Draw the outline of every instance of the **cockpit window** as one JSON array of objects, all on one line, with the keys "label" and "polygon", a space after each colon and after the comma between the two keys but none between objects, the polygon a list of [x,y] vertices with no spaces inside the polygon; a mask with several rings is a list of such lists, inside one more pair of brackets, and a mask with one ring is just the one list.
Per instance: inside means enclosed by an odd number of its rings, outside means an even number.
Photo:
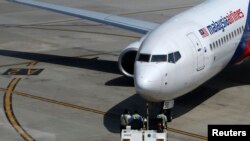
[{"label": "cockpit window", "polygon": [[182,55],[178,52],[176,52],[168,54],[168,62],[171,63],[176,63],[179,59],[180,61],[181,56]]},{"label": "cockpit window", "polygon": [[[170,53],[167,55],[152,55],[151,62],[167,62],[175,64],[177,62],[181,59],[181,55],[179,51],[171,53]],[[138,58],[138,61],[145,62],[149,62],[150,60],[151,55],[149,54],[140,54]]]},{"label": "cockpit window", "polygon": [[175,63],[174,53],[170,53],[168,56],[168,62],[171,63]]},{"label": "cockpit window", "polygon": [[181,58],[181,54],[179,52],[175,52],[174,54],[175,58],[175,62],[176,62]]},{"label": "cockpit window", "polygon": [[167,55],[153,55],[151,61],[152,62],[167,62]]},{"label": "cockpit window", "polygon": [[138,61],[145,62],[149,62],[150,58],[150,55],[148,54],[140,54],[138,60]]}]

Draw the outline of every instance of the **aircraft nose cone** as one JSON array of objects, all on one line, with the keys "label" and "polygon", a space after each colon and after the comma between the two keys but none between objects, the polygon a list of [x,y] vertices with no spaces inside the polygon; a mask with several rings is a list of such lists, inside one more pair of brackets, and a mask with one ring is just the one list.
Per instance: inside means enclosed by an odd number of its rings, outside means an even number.
[{"label": "aircraft nose cone", "polygon": [[147,66],[136,70],[135,74],[135,84],[137,93],[141,95],[146,99],[151,101],[155,101],[155,96],[159,94],[161,91],[161,72],[154,67]]}]

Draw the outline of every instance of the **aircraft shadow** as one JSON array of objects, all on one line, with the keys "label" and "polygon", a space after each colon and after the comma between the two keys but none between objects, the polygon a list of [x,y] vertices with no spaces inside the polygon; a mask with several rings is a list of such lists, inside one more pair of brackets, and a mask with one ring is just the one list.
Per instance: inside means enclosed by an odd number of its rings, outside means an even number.
[{"label": "aircraft shadow", "polygon": [[[246,85],[250,85],[250,58],[240,65],[236,65],[228,67],[222,72],[198,88],[191,92],[183,96],[176,99],[175,102],[175,106],[173,110],[173,118],[177,118],[187,113],[210,98],[212,97],[220,91],[232,87]],[[107,130],[113,133],[119,133],[120,131],[119,127],[120,123],[120,116],[124,109],[128,109],[132,113],[136,108],[142,116],[146,117],[146,110],[145,106],[147,102],[137,94],[134,95],[117,104],[109,110],[107,112],[104,116],[103,122]],[[155,117],[159,113],[160,107],[160,103],[153,103],[150,109],[150,116]],[[114,82],[119,84],[124,79],[118,78]]]},{"label": "aircraft shadow", "polygon": [[108,81],[105,83],[105,85],[110,86],[117,86],[130,87],[134,87],[134,82],[133,78],[125,77],[127,76],[122,76]]},{"label": "aircraft shadow", "polygon": [[98,58],[90,59],[73,57],[69,57],[56,55],[51,55],[39,53],[31,53],[27,52],[13,51],[0,49],[0,55],[5,56],[18,58],[30,60],[35,60],[41,62],[49,63],[54,64],[67,66],[80,68],[98,71],[105,72],[109,73],[120,74],[120,73],[117,66],[119,66],[118,65],[116,61],[100,60]]},{"label": "aircraft shadow", "polygon": [[[220,91],[224,89],[237,86],[248,85],[250,84],[250,57],[240,65],[236,65],[229,67],[222,72],[218,75],[207,82],[195,90],[175,100],[175,106],[173,110],[173,118],[177,118],[181,116],[190,111],[210,98]],[[52,55],[37,53],[33,53],[14,51],[0,49],[0,55],[5,56],[37,61],[42,62],[73,67],[81,68],[86,69],[109,73],[120,74],[117,65],[117,61],[100,60],[95,58],[91,59],[72,57],[60,56],[56,55]],[[146,118],[146,110],[145,106],[147,102],[137,94],[135,94],[130,97],[119,103],[106,112],[104,116],[103,122],[106,128],[111,132],[115,133],[119,133],[120,115],[124,109],[128,109],[132,112],[136,109]],[[116,78],[105,83],[105,85],[110,86],[116,86],[133,87],[134,84],[133,79],[128,78],[121,76],[123,77]],[[152,103],[150,109],[150,113],[151,117],[155,117],[158,113],[160,108],[160,103]]]}]

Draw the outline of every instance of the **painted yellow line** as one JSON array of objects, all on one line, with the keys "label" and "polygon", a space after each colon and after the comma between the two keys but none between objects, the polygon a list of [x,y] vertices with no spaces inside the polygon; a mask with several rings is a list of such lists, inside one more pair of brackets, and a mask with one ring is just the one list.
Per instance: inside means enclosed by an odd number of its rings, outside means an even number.
[{"label": "painted yellow line", "polygon": [[[35,96],[27,93],[15,91],[12,93],[19,96],[22,96],[28,98],[37,100],[50,103],[59,105],[70,108],[76,109],[93,113],[98,114],[103,116],[108,113],[106,112],[105,112],[91,108],[81,106],[72,104],[70,103],[59,101],[42,97],[38,96]],[[204,136],[193,133],[188,132],[172,128],[168,128],[168,131],[179,134],[191,137],[198,139],[204,140],[208,140],[208,138]],[[110,114],[107,116],[112,117],[119,117],[119,115],[115,114]]]},{"label": "painted yellow line", "polygon": [[188,136],[199,139],[204,140],[208,140],[208,138],[204,136],[192,133],[191,133],[184,131],[172,128],[168,128],[168,132],[169,131],[180,134]]},{"label": "painted yellow line", "polygon": [[29,141],[34,141],[34,140],[21,126],[17,120],[13,112],[12,101],[12,93],[18,83],[21,79],[22,78],[16,78],[12,80],[7,89],[4,96],[4,108],[6,116],[10,123],[18,133],[22,136],[24,140]]},{"label": "painted yellow line", "polygon": [[13,91],[14,94],[25,97],[33,99],[38,100],[45,102],[51,103],[63,106],[72,108],[76,109],[90,112],[102,115],[104,115],[107,113],[99,110],[97,110],[90,108],[85,107],[72,104],[68,103],[55,100],[42,97],[38,96],[31,95],[26,93],[20,92],[15,91],[14,93]]},{"label": "painted yellow line", "polygon": [[34,61],[30,62],[29,60],[29,62],[25,62],[13,64],[0,65],[1,69],[3,67],[8,67],[20,65],[27,65],[29,67],[31,64],[33,66],[37,64],[38,63],[40,62]]},{"label": "painted yellow line", "polygon": [[37,63],[40,63],[37,61],[33,61],[31,62],[26,66],[30,67],[34,67]]},{"label": "painted yellow line", "polygon": [[[32,95],[22,92],[19,92],[15,91],[16,92],[12,92],[16,95],[17,95],[33,99],[38,100],[45,102],[51,103],[67,107],[76,109],[84,111],[86,111],[94,113],[101,115],[105,115],[107,113],[99,110],[98,110],[77,105],[72,104],[51,99],[46,98]],[[188,136],[199,139],[206,140],[207,140],[207,137],[200,135],[192,133],[191,133],[184,131],[172,128],[168,128],[169,131],[172,132]],[[119,115],[111,114],[107,116],[114,117],[119,117]]]},{"label": "painted yellow line", "polygon": [[29,64],[31,62],[24,62],[20,63],[12,64],[0,65],[1,69],[3,67],[9,67],[13,66],[22,65]]},{"label": "painted yellow line", "polygon": [[[6,116],[10,123],[13,127],[20,135],[24,140],[29,141],[35,141],[21,126],[15,116],[13,111],[12,102],[12,94],[16,86],[21,79],[22,78],[16,78],[12,80],[8,87],[5,91],[4,100],[4,107]],[[27,64],[28,67],[32,67],[34,66],[39,62],[35,61],[33,61]],[[4,90],[5,89],[0,89],[0,90]]]},{"label": "painted yellow line", "polygon": [[12,101],[12,93],[14,90],[16,86],[21,79],[22,78],[16,78],[12,80],[7,89],[4,96],[4,107],[6,116],[10,123],[14,128],[21,136],[24,140],[29,141],[34,141],[34,140],[21,126],[17,120],[13,112]]}]

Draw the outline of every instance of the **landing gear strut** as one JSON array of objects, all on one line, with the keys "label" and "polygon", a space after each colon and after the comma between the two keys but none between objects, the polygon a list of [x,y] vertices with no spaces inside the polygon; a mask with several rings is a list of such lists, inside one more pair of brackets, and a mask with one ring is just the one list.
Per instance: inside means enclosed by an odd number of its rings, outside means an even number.
[{"label": "landing gear strut", "polygon": [[166,112],[166,114],[168,122],[171,122],[173,118],[172,115],[172,109],[167,109]]},{"label": "landing gear strut", "polygon": [[165,109],[166,113],[165,113],[167,117],[169,123],[170,122],[171,122],[173,118],[172,115],[172,109],[174,106],[174,100],[170,100],[172,101],[164,101],[163,103],[163,107],[162,107],[164,111]]}]

